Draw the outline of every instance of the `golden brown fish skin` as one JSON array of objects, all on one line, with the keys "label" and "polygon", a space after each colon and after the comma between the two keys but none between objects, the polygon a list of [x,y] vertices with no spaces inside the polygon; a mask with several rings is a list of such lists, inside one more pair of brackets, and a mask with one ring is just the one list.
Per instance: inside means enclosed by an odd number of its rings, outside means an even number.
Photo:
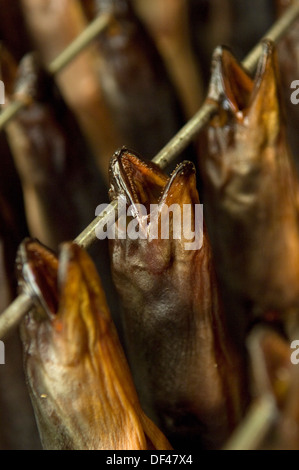
[{"label": "golden brown fish skin", "polygon": [[[175,448],[191,448],[200,445],[210,448],[220,446],[230,433],[242,414],[246,394],[242,389],[242,374],[238,358],[234,354],[227,333],[213,265],[212,255],[205,228],[202,248],[196,251],[185,251],[185,239],[173,240],[171,231],[169,240],[114,240],[110,240],[113,277],[121,299],[124,312],[123,319],[127,351],[137,390],[146,413],[157,422]],[[181,163],[169,179],[158,167],[141,160],[133,152],[123,149],[111,161],[111,199],[125,193],[129,204],[159,204],[159,215],[166,204],[191,204],[193,212],[199,201],[196,187],[194,166],[189,162]]]},{"label": "golden brown fish skin", "polygon": [[235,333],[236,341],[242,345],[247,327],[255,316],[262,317],[272,312],[282,321],[283,315],[292,314],[298,308],[299,298],[298,277],[299,273],[298,184],[293,162],[286,140],[283,113],[280,96],[276,54],[273,44],[265,40],[255,80],[251,79],[228,51],[222,47],[216,51],[213,62],[213,71],[208,100],[218,105],[218,113],[202,135],[202,143],[199,155],[199,161],[204,187],[204,203],[206,210],[206,218],[218,273],[226,298],[226,309],[230,315],[230,326]]},{"label": "golden brown fish skin", "polygon": [[65,243],[61,249],[59,260],[44,247],[33,240],[26,240],[19,250],[18,268],[21,288],[30,291],[36,307],[28,314],[22,326],[25,371],[44,449],[103,450],[170,450],[171,447],[164,436],[144,414],[141,409],[128,366],[106,303],[105,295],[96,270],[89,256],[78,246],[72,243]]},{"label": "golden brown fish skin", "polygon": [[108,28],[98,37],[96,42],[99,61],[99,68],[98,72],[103,92],[103,97],[113,117],[114,122],[122,138],[122,144],[134,149],[146,158],[153,158],[184,124],[183,114],[175,90],[154,42],[139,21],[131,6],[131,2],[126,0],[112,0],[108,3],[104,0],[94,0],[95,13],[99,15],[105,12],[112,14],[113,20]]},{"label": "golden brown fish skin", "polygon": [[[18,113],[18,117],[5,126],[24,195],[26,215],[30,236],[37,238],[55,251],[62,241],[73,239],[79,235],[94,218],[95,210],[99,203],[107,199],[107,192],[104,180],[101,176],[72,112],[65,104],[52,80],[41,68],[36,55],[25,56],[19,66],[17,79],[16,72],[6,73],[7,105],[15,96],[27,103],[27,107]],[[101,276],[113,317],[117,322],[118,306],[110,272],[106,267],[109,263],[108,245],[107,240],[98,241],[97,251],[91,251]],[[6,72],[12,68],[12,60],[6,59],[2,66]],[[18,244],[28,235],[27,231],[19,240]],[[12,262],[14,263],[15,253]]]},{"label": "golden brown fish skin", "polygon": [[[39,450],[41,447],[35,419],[27,388],[24,379],[22,355],[22,347],[19,335],[19,331],[15,330],[1,338],[4,342],[5,346],[5,365],[1,365],[0,370],[0,419],[1,423],[0,432],[0,450]],[[2,218],[1,195],[0,196],[0,313],[9,306],[10,302],[16,297],[16,285],[13,267],[14,267],[15,254],[18,231],[11,231],[10,220]],[[12,211],[9,215],[13,215]]]},{"label": "golden brown fish skin", "polygon": [[7,95],[7,103],[16,96],[31,105],[19,112],[18,116],[6,126],[6,131],[23,190],[27,220],[31,236],[36,237],[48,246],[55,249],[61,241],[75,238],[90,222],[94,216],[94,211],[105,193],[105,186],[96,167],[79,130],[71,113],[66,107],[55,90],[52,82],[40,69],[36,56],[28,55],[21,61],[18,77],[14,86],[15,92]]}]

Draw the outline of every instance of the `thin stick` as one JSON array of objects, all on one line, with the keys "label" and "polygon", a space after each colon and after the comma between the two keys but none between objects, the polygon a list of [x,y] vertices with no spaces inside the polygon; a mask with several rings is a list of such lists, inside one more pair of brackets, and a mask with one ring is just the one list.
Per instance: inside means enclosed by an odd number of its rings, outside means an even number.
[{"label": "thin stick", "polygon": [[[153,160],[156,163],[162,168],[166,167],[180,152],[186,148],[200,130],[205,126],[216,111],[216,107],[211,104],[205,104],[196,114],[176,135],[159,153]],[[114,204],[110,204],[103,215],[98,216],[74,241],[87,249],[96,239],[95,229],[100,224],[103,226],[107,224],[113,223],[114,218],[111,213],[115,210]],[[278,21],[273,26],[264,37],[270,39],[275,42],[279,40],[297,18],[299,14],[299,0],[294,5],[290,7]],[[0,338],[9,331],[10,327],[7,328],[2,324],[6,323],[7,311],[12,316],[11,325],[18,324],[28,309],[28,299],[22,295],[11,305],[17,305],[19,309],[10,307],[0,315]],[[259,58],[260,50],[261,45],[257,45],[249,55],[244,60],[243,65],[248,68],[251,73],[256,66]]]},{"label": "thin stick", "polygon": [[192,142],[193,138],[197,135],[200,130],[204,128],[211,118],[216,111],[217,113],[217,108],[214,104],[210,103],[205,103],[197,113],[188,122],[174,137],[158,154],[152,161],[162,168],[167,167],[170,162],[178,155]]},{"label": "thin stick", "polygon": [[13,119],[18,112],[25,106],[24,102],[16,100],[10,104],[4,110],[0,115],[0,130],[12,119]]},{"label": "thin stick", "polygon": [[17,326],[23,317],[28,311],[32,305],[32,299],[24,293],[17,297],[5,311],[1,314],[0,319],[0,338],[4,338],[13,328]]},{"label": "thin stick", "polygon": [[274,400],[272,396],[265,395],[265,396],[259,399],[251,406],[247,415],[222,450],[257,450],[262,443],[266,436],[277,415],[277,408]]},{"label": "thin stick", "polygon": [[96,228],[102,223],[103,228],[105,224],[108,227],[112,225],[116,221],[117,217],[117,200],[114,200],[107,208],[106,210],[102,212],[99,216],[95,218],[93,222],[73,241],[82,247],[86,248],[90,247],[97,239],[95,235]]},{"label": "thin stick", "polygon": [[86,28],[65,50],[55,59],[54,59],[48,67],[48,70],[50,74],[54,75],[58,73],[65,67],[87,46],[88,46],[93,39],[108,26],[111,21],[112,16],[108,14],[102,14],[89,24]]},{"label": "thin stick", "polygon": [[[84,31],[55,59],[49,64],[48,71],[50,74],[55,75],[62,71],[81,51],[87,47],[91,41],[107,27],[111,21],[111,15],[107,14],[103,14],[98,17],[88,25]],[[0,130],[24,107],[27,105],[23,102],[17,100],[8,105],[8,106],[0,115]]]},{"label": "thin stick", "polygon": [[252,73],[254,72],[258,61],[260,56],[262,52],[262,40],[267,39],[271,40],[276,43],[281,39],[288,29],[296,20],[298,16],[299,10],[299,3],[297,0],[293,5],[289,7],[281,17],[268,31],[258,44],[252,50],[245,58],[242,63],[245,69]]}]

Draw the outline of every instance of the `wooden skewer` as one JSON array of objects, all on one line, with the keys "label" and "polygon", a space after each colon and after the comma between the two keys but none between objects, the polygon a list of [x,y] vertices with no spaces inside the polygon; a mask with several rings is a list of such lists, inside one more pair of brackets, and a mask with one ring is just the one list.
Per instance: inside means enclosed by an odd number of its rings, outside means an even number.
[{"label": "wooden skewer", "polygon": [[222,450],[256,450],[262,443],[266,436],[278,413],[277,407],[273,397],[270,395],[265,395],[265,396],[255,401],[250,408],[247,415]]}]

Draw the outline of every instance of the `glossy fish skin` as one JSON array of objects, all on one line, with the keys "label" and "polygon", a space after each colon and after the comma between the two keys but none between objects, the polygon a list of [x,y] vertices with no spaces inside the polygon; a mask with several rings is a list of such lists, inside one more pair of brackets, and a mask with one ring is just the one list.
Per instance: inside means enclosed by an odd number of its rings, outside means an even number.
[{"label": "glossy fish skin", "polygon": [[72,243],[65,243],[61,248],[59,260],[48,250],[37,242],[29,239],[22,244],[19,251],[18,268],[21,289],[31,293],[35,306],[23,322],[22,333],[25,371],[44,449],[85,450],[143,450],[147,449],[170,450],[170,445],[162,434],[150,420],[142,412],[127,363],[108,309],[99,277],[92,261],[84,250]]},{"label": "glossy fish skin", "polygon": [[123,144],[138,151],[147,158],[153,158],[168,142],[184,124],[183,114],[174,87],[169,78],[166,69],[153,41],[140,23],[131,6],[131,2],[126,0],[112,0],[108,2],[104,0],[94,0],[94,6],[95,16],[107,12],[112,14],[113,20],[110,26],[96,40],[99,62],[99,67],[98,71],[103,93],[103,97],[110,111],[122,139]]},{"label": "glossy fish skin", "polygon": [[7,96],[7,102],[16,96],[32,104],[25,109],[19,112],[15,119],[6,125],[6,130],[12,152],[23,190],[27,220],[31,236],[36,237],[53,249],[62,241],[74,238],[90,223],[94,216],[94,210],[104,195],[105,186],[82,137],[73,117],[55,91],[52,81],[42,73],[35,55],[28,55],[22,60],[15,86],[15,92]]},{"label": "glossy fish skin", "polygon": [[[174,240],[170,231],[170,240],[157,239],[150,242],[146,240],[110,240],[110,247],[113,277],[123,306],[123,320],[127,353],[142,406],[163,431],[176,449],[206,447],[219,447],[227,437],[242,414],[246,394],[242,388],[243,380],[239,359],[234,354],[227,333],[213,265],[212,255],[205,228],[203,234],[203,247],[199,250],[185,251],[185,238]],[[111,161],[111,199],[124,194],[129,204],[159,204],[159,218],[165,205],[178,204],[191,204],[193,217],[195,204],[200,204],[196,188],[194,165],[187,161],[178,166],[170,179],[155,165],[142,161],[131,151],[122,148]]]},{"label": "glossy fish skin", "polygon": [[279,93],[279,82],[275,49],[272,43],[265,41],[255,80],[251,79],[229,52],[223,48],[217,49],[214,56],[213,69],[208,100],[218,105],[218,113],[202,135],[199,160],[204,188],[204,201],[208,229],[215,257],[215,264],[225,295],[226,309],[230,316],[230,327],[238,343],[242,346],[248,326],[254,317],[281,318],[294,315],[299,303],[299,238],[298,215],[298,183],[293,161],[286,142],[283,111]]}]

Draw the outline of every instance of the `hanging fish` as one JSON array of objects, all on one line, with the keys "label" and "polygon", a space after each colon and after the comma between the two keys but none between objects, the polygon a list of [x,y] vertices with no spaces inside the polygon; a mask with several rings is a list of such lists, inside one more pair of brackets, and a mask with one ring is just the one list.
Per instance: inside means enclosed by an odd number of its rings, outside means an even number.
[{"label": "hanging fish", "polygon": [[131,2],[127,0],[94,0],[94,6],[95,16],[107,13],[112,15],[112,20],[109,26],[96,40],[99,63],[98,74],[104,99],[111,113],[114,122],[122,138],[123,144],[141,153],[147,158],[153,158],[168,142],[184,124],[183,114],[173,85],[168,75],[161,57],[153,41],[140,22],[132,9]]},{"label": "hanging fish", "polygon": [[[24,381],[21,347],[18,331],[14,331],[3,338],[5,351],[4,365],[0,360],[0,450],[11,450],[40,449],[38,434],[32,409]],[[18,215],[16,201],[6,199],[6,187],[0,184],[0,314],[5,310],[16,296],[16,283],[14,269],[14,263],[17,247],[20,242],[19,238],[22,233],[21,219],[16,219]],[[5,160],[5,148],[2,147],[1,161],[0,165],[2,170],[6,169]],[[1,171],[0,180],[2,180],[3,173]],[[7,179],[8,173],[4,173]]]},{"label": "hanging fish", "polygon": [[[33,412],[24,380],[21,346],[18,331],[14,331],[2,338],[5,346],[5,364],[0,363],[0,450],[13,450],[40,449],[40,443]],[[16,282],[14,268],[14,264],[17,248],[22,239],[27,235],[25,219],[23,213],[22,196],[9,149],[3,135],[0,138],[1,145],[0,178],[0,314],[5,310],[16,296]]]},{"label": "hanging fish", "polygon": [[[97,54],[93,45],[89,45],[61,71],[56,75],[55,80],[66,103],[73,112],[80,127],[82,133],[85,137],[101,171],[102,177],[108,181],[108,173],[109,161],[116,148],[123,143],[114,126],[113,119],[104,102],[98,76]],[[79,0],[21,0],[21,4],[28,31],[32,39],[35,49],[39,54],[43,65],[46,69],[55,58],[65,50],[68,45],[84,31],[88,24]]]},{"label": "hanging fish", "polygon": [[[40,442],[33,412],[24,379],[21,345],[18,330],[8,333],[3,339],[5,346],[5,364],[0,365],[0,450],[12,450],[41,449]],[[0,162],[0,314],[5,310],[16,296],[17,285],[14,266],[17,249],[22,240],[29,235],[25,217],[22,190],[20,182],[5,134],[1,132],[0,137],[1,157]],[[1,79],[5,84],[6,91],[10,91],[10,85],[15,78],[16,68],[13,64],[5,62],[6,66],[1,68]],[[3,46],[0,52],[2,65],[4,61],[4,55],[8,60],[8,54]],[[10,16],[11,10],[8,6],[8,11],[4,12],[4,17]],[[16,46],[19,41],[14,41]]]},{"label": "hanging fish", "polygon": [[94,216],[94,210],[105,193],[105,186],[74,120],[71,114],[57,94],[50,79],[41,71],[36,55],[28,55],[21,61],[13,93],[7,95],[7,103],[17,97],[30,105],[19,112],[15,119],[9,122],[5,129],[22,186],[25,204],[27,221],[31,235],[39,239],[48,246],[55,249],[61,241],[74,238],[90,223]]},{"label": "hanging fish", "polygon": [[25,372],[44,449],[68,450],[170,450],[171,448],[165,437],[145,415],[141,409],[128,366],[106,303],[105,295],[95,267],[87,254],[75,244],[67,243],[62,246],[58,260],[55,255],[35,240],[27,239],[21,245],[18,253],[17,266],[21,291],[31,295],[34,305],[22,324],[22,334]]},{"label": "hanging fish", "polygon": [[[205,228],[201,227],[198,216],[199,202],[195,178],[195,169],[192,163],[184,162],[177,167],[170,178],[152,163],[143,161],[135,153],[123,148],[112,158],[110,173],[110,195],[112,199],[125,196],[131,215],[124,221],[119,220],[117,226],[127,227],[127,235],[131,225],[139,224],[139,237],[123,236],[110,240],[110,247],[113,277],[123,306],[123,321],[127,352],[141,403],[145,410],[165,433],[175,448],[219,447],[226,439],[242,415],[246,394],[243,388],[243,375],[239,358],[235,355],[226,331],[226,326],[213,265],[212,253]],[[181,209],[189,208],[190,229],[177,231],[178,224],[170,224],[168,239],[162,237],[162,221],[166,210],[173,205],[179,210],[178,223],[182,220]],[[185,249],[196,236],[200,242],[191,249]],[[149,212],[151,205],[157,205],[156,211]],[[140,205],[146,208],[146,214],[140,211]]]},{"label": "hanging fish", "polygon": [[215,259],[215,264],[225,298],[226,310],[229,314],[230,327],[236,341],[242,347],[248,326],[255,317],[281,322],[296,315],[299,304],[299,262],[298,183],[293,161],[287,146],[279,88],[279,82],[275,49],[271,42],[265,40],[255,79],[251,78],[226,48],[218,48],[214,54],[212,75],[208,97],[218,108],[218,112],[202,134],[199,161],[204,187],[204,202],[207,224]]},{"label": "hanging fish", "polygon": [[[18,76],[13,86],[14,91],[7,95],[7,104],[15,97],[25,101],[27,105],[5,128],[14,160],[22,186],[25,205],[25,210],[30,236],[37,238],[49,247],[56,250],[60,242],[76,238],[94,219],[95,210],[99,203],[107,198],[106,186],[72,114],[65,104],[50,78],[41,69],[35,54],[24,57],[19,67]],[[99,240],[97,249],[90,248],[102,279],[113,318],[118,324],[118,303],[109,268],[108,242]],[[11,87],[11,80],[8,80],[7,92]]]}]

